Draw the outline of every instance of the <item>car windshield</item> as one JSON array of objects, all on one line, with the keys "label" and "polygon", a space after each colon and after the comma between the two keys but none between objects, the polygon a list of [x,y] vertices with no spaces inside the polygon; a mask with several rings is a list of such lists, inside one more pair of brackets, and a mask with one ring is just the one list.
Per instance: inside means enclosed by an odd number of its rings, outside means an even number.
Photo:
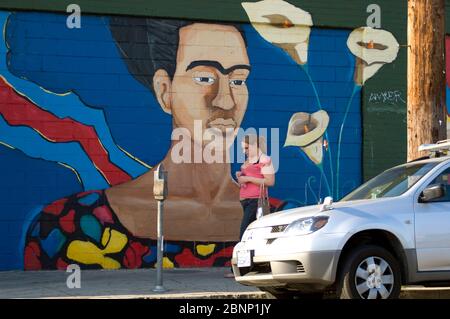
[{"label": "car windshield", "polygon": [[428,172],[440,162],[431,162],[426,163],[410,163],[384,171],[384,172],[365,183],[340,200],[345,201],[367,199],[374,199],[399,196],[404,193],[409,189]]}]

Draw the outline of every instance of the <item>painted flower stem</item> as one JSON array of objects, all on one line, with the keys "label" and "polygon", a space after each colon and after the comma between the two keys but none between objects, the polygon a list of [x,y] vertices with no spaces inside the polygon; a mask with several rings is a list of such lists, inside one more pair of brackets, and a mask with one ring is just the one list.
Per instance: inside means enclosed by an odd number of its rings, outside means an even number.
[{"label": "painted flower stem", "polygon": [[[323,165],[322,163],[318,165],[319,170],[325,182],[327,188],[328,194],[332,194],[332,189],[331,189],[327,178],[324,172]],[[320,197],[320,194],[319,195]]]},{"label": "painted flower stem", "polygon": [[361,86],[355,84],[350,98],[345,110],[344,117],[341,124],[339,133],[338,142],[338,147],[336,163],[337,167],[336,172],[336,199],[340,198],[339,190],[340,164],[340,158],[341,148],[342,136],[345,124],[349,111],[351,105],[354,97],[356,93],[360,90]]},{"label": "painted flower stem", "polygon": [[307,181],[307,185],[313,196],[314,196],[315,202],[318,202],[319,200],[319,199],[315,193],[311,184],[311,182],[315,182],[316,180],[315,176],[310,176]]},{"label": "painted flower stem", "polygon": [[[326,151],[328,154],[329,160],[329,164],[331,176],[331,191],[330,189],[328,180],[326,176],[324,173],[323,166],[320,170],[323,175],[328,186],[328,191],[330,195],[334,197],[334,195],[332,191],[334,188],[334,176],[333,163],[331,153],[331,144],[328,136],[328,132],[326,130],[325,134],[325,138],[328,142],[328,148]],[[307,65],[301,65],[300,66],[307,76],[312,88],[314,92],[317,103],[319,109],[322,110],[322,106],[320,100],[315,84],[312,79],[308,70]]]}]

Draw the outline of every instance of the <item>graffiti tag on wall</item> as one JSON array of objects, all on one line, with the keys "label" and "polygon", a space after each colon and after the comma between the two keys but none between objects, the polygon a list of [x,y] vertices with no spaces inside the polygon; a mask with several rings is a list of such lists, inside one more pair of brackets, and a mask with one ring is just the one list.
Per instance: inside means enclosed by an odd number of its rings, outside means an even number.
[{"label": "graffiti tag on wall", "polygon": [[406,102],[402,96],[402,92],[398,90],[393,90],[395,91],[372,92],[369,96],[369,103],[378,104],[391,104],[389,105],[405,104]]}]

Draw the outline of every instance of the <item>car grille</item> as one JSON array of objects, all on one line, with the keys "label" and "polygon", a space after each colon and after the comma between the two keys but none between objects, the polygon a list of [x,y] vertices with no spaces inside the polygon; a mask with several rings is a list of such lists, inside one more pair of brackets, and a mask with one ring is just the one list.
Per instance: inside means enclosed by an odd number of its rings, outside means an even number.
[{"label": "car grille", "polygon": [[271,269],[270,262],[267,262],[263,263],[255,263],[251,270],[251,271],[262,274],[271,273]]},{"label": "car grille", "polygon": [[276,226],[272,226],[271,233],[275,233],[282,232],[285,230],[288,225],[278,225]]},{"label": "car grille", "polygon": [[[272,270],[270,262],[261,262],[259,263],[253,263],[251,267],[247,267],[239,268],[240,276],[251,275],[258,275],[271,274]],[[306,273],[305,267],[304,266],[300,261],[296,261],[292,260],[293,261],[286,261],[292,266],[296,265],[294,269],[290,267],[289,273],[293,273],[295,270],[297,274],[298,273]]]},{"label": "car grille", "polygon": [[268,238],[266,244],[269,245],[273,243],[277,238],[270,238],[269,240]]},{"label": "car grille", "polygon": [[301,262],[297,262],[297,266],[296,267],[297,273],[304,273],[305,271],[303,264]]},{"label": "car grille", "polygon": [[270,262],[265,262],[261,263],[255,263],[250,267],[239,268],[240,276],[243,276],[247,274],[255,275],[260,274],[269,274],[271,273],[271,269]]}]

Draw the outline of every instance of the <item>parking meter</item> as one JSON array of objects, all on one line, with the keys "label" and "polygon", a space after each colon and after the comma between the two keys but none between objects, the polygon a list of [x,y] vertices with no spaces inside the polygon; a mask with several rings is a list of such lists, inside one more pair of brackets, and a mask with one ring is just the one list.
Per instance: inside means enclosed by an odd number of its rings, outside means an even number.
[{"label": "parking meter", "polygon": [[167,178],[168,174],[164,169],[164,165],[160,164],[157,169],[154,173],[154,181],[153,194],[155,198],[158,202],[157,219],[157,257],[156,268],[157,272],[156,285],[153,291],[158,292],[163,292],[167,290],[163,286],[163,276],[162,272],[163,266],[163,243],[164,239],[163,232],[163,202],[166,198],[168,194]]},{"label": "parking meter", "polygon": [[168,194],[167,177],[167,171],[164,170],[164,168],[163,164],[160,164],[157,169],[154,173],[154,182],[153,193],[156,200],[160,201],[164,201]]}]

